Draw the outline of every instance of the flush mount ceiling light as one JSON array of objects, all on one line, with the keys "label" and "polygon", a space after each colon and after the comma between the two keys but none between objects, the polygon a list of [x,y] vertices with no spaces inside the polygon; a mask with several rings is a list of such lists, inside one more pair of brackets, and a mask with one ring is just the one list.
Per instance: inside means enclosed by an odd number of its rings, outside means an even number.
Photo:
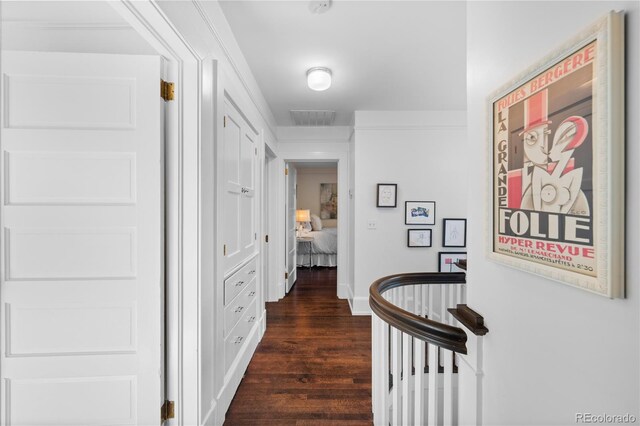
[{"label": "flush mount ceiling light", "polygon": [[323,67],[315,67],[307,70],[307,83],[309,88],[315,91],[322,91],[327,90],[331,85],[332,75],[330,69]]}]

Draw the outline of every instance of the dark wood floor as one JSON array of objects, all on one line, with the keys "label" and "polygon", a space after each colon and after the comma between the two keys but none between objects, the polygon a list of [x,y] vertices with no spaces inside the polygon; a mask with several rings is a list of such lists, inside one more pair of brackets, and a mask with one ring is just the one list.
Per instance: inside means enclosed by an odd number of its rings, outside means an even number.
[{"label": "dark wood floor", "polygon": [[347,301],[336,298],[336,268],[299,268],[297,282],[289,294],[282,300],[276,303],[267,303],[267,327],[266,332],[253,357],[236,395],[227,413],[224,425],[371,425],[371,342],[370,317],[364,316],[355,317],[351,315]]}]

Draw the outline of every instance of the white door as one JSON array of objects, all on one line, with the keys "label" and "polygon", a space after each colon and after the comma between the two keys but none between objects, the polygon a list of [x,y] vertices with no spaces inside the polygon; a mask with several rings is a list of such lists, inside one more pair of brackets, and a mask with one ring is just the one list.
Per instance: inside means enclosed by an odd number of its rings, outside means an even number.
[{"label": "white door", "polygon": [[232,104],[225,100],[225,112],[223,153],[224,199],[223,216],[224,260],[225,272],[229,271],[240,264],[257,251],[257,247],[255,194],[257,145],[256,143],[257,135]]},{"label": "white door", "polygon": [[295,167],[288,165],[288,171],[286,177],[287,204],[286,233],[286,258],[287,262],[286,266],[287,276],[285,286],[286,293],[288,293],[295,283],[297,276],[297,248],[296,229],[297,225],[296,218],[296,196],[297,172]]},{"label": "white door", "polygon": [[0,275],[1,306],[0,311],[1,351],[0,424],[15,425],[158,425],[162,398],[163,244],[163,167],[159,92],[160,58],[147,56],[19,52],[3,52],[3,107],[1,137],[1,245],[3,252]]}]

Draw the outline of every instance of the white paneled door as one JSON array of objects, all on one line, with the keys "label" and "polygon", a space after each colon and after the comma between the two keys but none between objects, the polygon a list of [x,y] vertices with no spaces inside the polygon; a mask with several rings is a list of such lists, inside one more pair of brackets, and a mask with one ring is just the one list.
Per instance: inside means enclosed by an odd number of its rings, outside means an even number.
[{"label": "white paneled door", "polygon": [[148,56],[18,52],[3,52],[1,154],[2,251],[0,284],[1,300],[1,425],[159,425],[163,392],[163,172],[160,85],[160,58]]},{"label": "white paneled door", "polygon": [[256,168],[257,148],[256,143],[257,135],[240,113],[229,101],[225,100],[224,136],[223,145],[223,168],[224,190],[223,209],[224,267],[225,273],[229,272],[245,261],[257,251],[256,204]]},{"label": "white paneled door", "polygon": [[287,197],[286,204],[287,217],[286,218],[286,269],[287,273],[286,277],[285,288],[286,294],[290,291],[297,279],[297,247],[296,230],[297,226],[296,217],[297,199],[296,201],[297,178],[297,169],[291,165],[287,165],[286,186]]}]

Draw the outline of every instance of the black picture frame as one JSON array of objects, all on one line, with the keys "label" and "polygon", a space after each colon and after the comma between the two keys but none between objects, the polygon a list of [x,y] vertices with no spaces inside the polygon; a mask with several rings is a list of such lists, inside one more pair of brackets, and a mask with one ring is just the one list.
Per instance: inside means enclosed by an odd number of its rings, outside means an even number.
[{"label": "black picture frame", "polygon": [[[383,183],[377,184],[377,188],[376,207],[381,208],[397,208],[397,184]],[[381,192],[387,190],[392,191],[393,203],[387,198],[391,195],[383,193],[381,197]]]},{"label": "black picture frame", "polygon": [[405,225],[435,225],[436,221],[436,201],[405,201]]},{"label": "black picture frame", "polygon": [[443,226],[442,247],[466,247],[466,236],[467,222],[466,218],[443,218]]},{"label": "black picture frame", "polygon": [[442,251],[438,253],[438,272],[466,272],[466,271],[456,266],[455,265],[455,261],[462,259],[467,259],[467,252],[446,252]]},{"label": "black picture frame", "polygon": [[[433,243],[432,234],[432,230],[423,228],[418,228],[414,229],[407,229],[407,247],[413,247],[411,248],[420,247],[432,247],[432,241]],[[426,240],[422,244],[420,240]],[[419,235],[423,235],[422,239]],[[427,239],[423,236],[428,236]],[[412,242],[412,236],[414,237]]]}]

